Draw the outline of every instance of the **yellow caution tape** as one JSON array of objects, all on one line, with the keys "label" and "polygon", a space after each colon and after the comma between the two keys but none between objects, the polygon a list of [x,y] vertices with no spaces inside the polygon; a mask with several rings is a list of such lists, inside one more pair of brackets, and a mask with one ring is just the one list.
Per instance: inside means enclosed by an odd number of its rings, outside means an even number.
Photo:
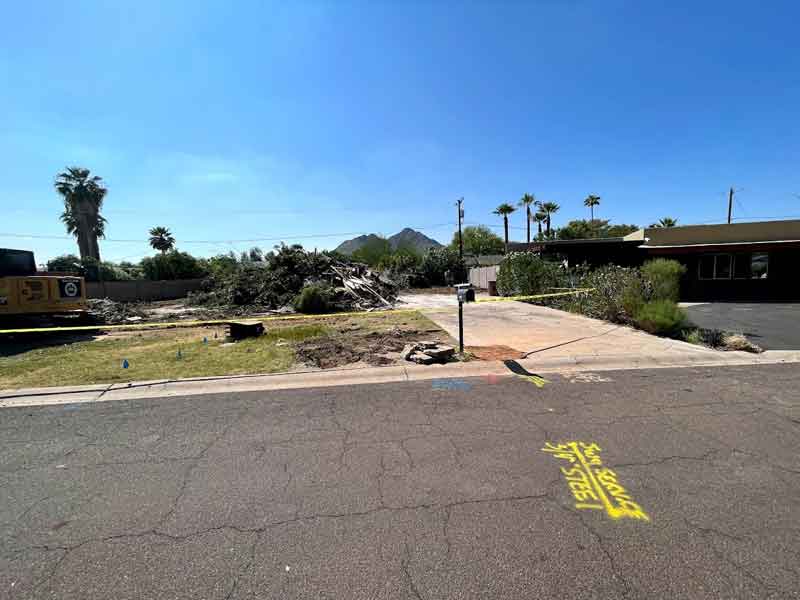
[{"label": "yellow caution tape", "polygon": [[[234,322],[259,322],[332,318],[352,316],[377,316],[387,314],[395,314],[414,313],[422,311],[431,312],[441,310],[449,310],[455,307],[436,307],[431,309],[423,308],[399,309],[318,314],[314,315],[306,314],[299,314],[278,315],[263,317],[248,317],[211,320],[203,320],[168,322],[138,323],[111,325],[96,325],[10,329],[0,330],[0,335],[9,334],[59,332],[98,331],[125,330],[133,331],[143,329],[163,329],[193,327],[213,325],[224,325]],[[504,301],[525,300],[570,295],[592,291],[593,287],[566,292],[523,296],[497,297],[483,298],[476,301],[478,303]]]},{"label": "yellow caution tape", "polygon": [[314,319],[361,315],[375,315],[419,312],[419,309],[397,309],[382,311],[343,312],[312,315],[280,315],[264,317],[248,317],[213,320],[204,320],[169,322],[138,323],[132,324],[74,326],[35,328],[24,328],[0,330],[0,334],[48,332],[90,331],[156,329],[160,328],[164,329],[186,327],[193,327],[211,325],[224,325],[234,322],[263,322],[279,320],[293,320]]},{"label": "yellow caution tape", "polygon": [[563,296],[572,295],[594,291],[594,288],[583,288],[565,292],[561,292],[533,295],[509,296],[503,296],[483,298],[476,300],[476,303],[525,300],[545,298]]}]

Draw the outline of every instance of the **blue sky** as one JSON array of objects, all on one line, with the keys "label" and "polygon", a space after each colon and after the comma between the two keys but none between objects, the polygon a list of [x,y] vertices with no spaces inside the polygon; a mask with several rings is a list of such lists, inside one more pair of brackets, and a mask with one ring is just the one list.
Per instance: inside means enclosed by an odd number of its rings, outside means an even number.
[{"label": "blue sky", "polygon": [[[352,233],[375,232],[389,235],[408,225],[446,242],[453,234],[456,198],[464,195],[467,223],[500,224],[492,209],[527,192],[562,205],[555,224],[589,216],[581,201],[590,192],[603,197],[597,216],[642,226],[669,214],[684,224],[724,220],[728,186],[740,189],[733,215],[740,219],[800,215],[800,40],[796,32],[800,11],[798,3],[559,1],[500,3],[449,2],[139,2],[10,3],[4,10],[5,27],[0,45],[0,163],[4,165],[0,246],[34,249],[40,261],[77,248],[71,239],[12,239],[3,233],[65,236],[52,180],[65,165],[84,165],[107,180],[107,241],[100,243],[104,259],[136,259],[149,253],[146,230],[158,224],[172,228],[181,249],[205,255],[292,240],[321,248],[333,247]],[[524,237],[522,214],[514,214],[512,238]]]}]

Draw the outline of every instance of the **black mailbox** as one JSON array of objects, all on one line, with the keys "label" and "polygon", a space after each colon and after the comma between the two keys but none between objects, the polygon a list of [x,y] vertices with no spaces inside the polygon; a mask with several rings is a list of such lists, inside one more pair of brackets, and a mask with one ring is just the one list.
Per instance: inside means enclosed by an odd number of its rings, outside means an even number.
[{"label": "black mailbox", "polygon": [[460,303],[469,302],[475,302],[475,292],[471,284],[467,283],[465,284],[457,284],[455,287],[458,300]]}]

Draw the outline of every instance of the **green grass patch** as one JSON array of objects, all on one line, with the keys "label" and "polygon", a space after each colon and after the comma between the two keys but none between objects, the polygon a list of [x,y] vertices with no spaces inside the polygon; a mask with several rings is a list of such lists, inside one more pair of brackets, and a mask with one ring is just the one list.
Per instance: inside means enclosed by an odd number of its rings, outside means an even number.
[{"label": "green grass patch", "polygon": [[[321,324],[304,325],[272,328],[263,336],[225,345],[221,335],[217,340],[206,330],[175,330],[144,332],[126,336],[110,336],[91,341],[83,341],[30,350],[16,354],[0,357],[0,389],[123,382],[138,380],[171,379],[219,375],[278,372],[290,369],[296,361],[292,344],[311,338],[328,335],[331,329]],[[122,362],[127,359],[129,366],[126,370],[122,368]],[[209,339],[203,344],[203,336]]]}]

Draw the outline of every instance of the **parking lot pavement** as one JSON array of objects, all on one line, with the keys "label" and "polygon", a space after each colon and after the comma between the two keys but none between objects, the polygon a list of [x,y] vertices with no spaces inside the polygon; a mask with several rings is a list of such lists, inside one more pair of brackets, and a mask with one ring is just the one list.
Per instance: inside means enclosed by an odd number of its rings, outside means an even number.
[{"label": "parking lot pavement", "polygon": [[767,350],[800,350],[800,303],[787,304],[767,303],[688,303],[685,308],[692,322],[699,327],[724,330],[735,333],[743,333],[755,343]]},{"label": "parking lot pavement", "polygon": [[510,376],[114,402],[0,409],[0,598],[210,598],[340,598],[344,599],[547,598],[797,598],[800,587],[800,400],[796,393],[800,376],[794,364],[751,367],[610,371],[528,379]]}]

